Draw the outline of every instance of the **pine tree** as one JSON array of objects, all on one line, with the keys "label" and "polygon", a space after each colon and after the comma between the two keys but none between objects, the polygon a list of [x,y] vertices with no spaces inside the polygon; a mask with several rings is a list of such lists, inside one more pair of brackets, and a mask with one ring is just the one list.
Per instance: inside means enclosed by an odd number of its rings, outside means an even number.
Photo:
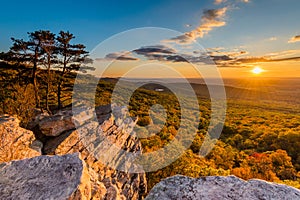
[{"label": "pine tree", "polygon": [[73,72],[77,72],[80,70],[91,70],[94,68],[82,65],[93,62],[88,58],[88,52],[84,50],[86,47],[82,44],[71,44],[72,39],[75,39],[74,35],[68,32],[61,31],[56,39],[57,39],[58,44],[57,48],[59,53],[61,67],[60,76],[58,82],[58,89],[57,98],[58,104],[58,108],[59,110],[62,106],[61,97],[62,99],[62,89],[64,81],[66,74]]}]

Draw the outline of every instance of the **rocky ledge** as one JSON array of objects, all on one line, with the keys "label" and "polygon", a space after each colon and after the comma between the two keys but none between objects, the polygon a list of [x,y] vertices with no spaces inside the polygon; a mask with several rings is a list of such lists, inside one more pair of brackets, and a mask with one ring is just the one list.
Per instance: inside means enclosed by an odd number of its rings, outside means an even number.
[{"label": "rocky ledge", "polygon": [[224,177],[216,176],[197,178],[191,178],[177,175],[166,179],[157,184],[150,192],[145,200],[172,200],[179,199],[192,200],[196,199],[207,200],[215,200],[219,199],[226,200],[300,200],[300,190],[284,185],[271,183],[264,181],[255,179],[247,181],[242,180],[234,176],[230,176]]},{"label": "rocky ledge", "polygon": [[[84,187],[84,191],[74,197],[68,193],[64,193],[63,199],[68,196],[67,200],[76,199],[101,199],[105,200],[116,199],[142,199],[146,192],[147,186],[145,173],[130,173],[118,171],[118,165],[124,163],[124,156],[118,153],[112,158],[115,168],[110,167],[104,162],[102,157],[106,158],[110,158],[112,154],[107,154],[113,145],[117,146],[120,152],[141,152],[141,145],[138,139],[130,134],[128,127],[134,126],[135,121],[126,120],[126,116],[113,116],[111,112],[111,105],[97,107],[95,111],[84,107],[80,107],[76,109],[67,108],[52,115],[42,113],[36,116],[29,126],[31,131],[19,127],[19,120],[15,117],[5,115],[0,117],[0,162],[9,162],[1,164],[3,170],[0,174],[1,183],[0,199],[21,199],[16,197],[24,193],[23,199],[32,199],[29,194],[34,194],[34,186],[47,190],[42,186],[45,181],[59,184],[61,173],[68,161],[60,158],[66,158],[64,155],[77,153],[85,167],[83,171],[77,167],[78,176],[75,177],[78,183],[80,175],[86,173],[88,178],[77,184],[78,189]],[[34,168],[30,168],[32,162],[43,162],[53,168],[54,172],[47,171],[47,167],[37,164]],[[63,164],[55,169],[56,161],[60,159]],[[62,190],[68,190],[69,186],[60,184]],[[16,183],[16,181],[20,184],[28,184],[33,187],[24,187]],[[20,161],[15,161],[20,159],[33,158],[33,161],[24,160]],[[8,171],[12,171],[16,172],[16,176]],[[52,155],[53,157],[46,157],[43,155]],[[50,197],[45,199],[59,199]],[[11,187],[16,191],[12,193]],[[50,193],[45,192],[45,195],[50,195]],[[120,106],[120,113],[122,113],[122,109]],[[17,195],[10,198],[12,194]]]}]

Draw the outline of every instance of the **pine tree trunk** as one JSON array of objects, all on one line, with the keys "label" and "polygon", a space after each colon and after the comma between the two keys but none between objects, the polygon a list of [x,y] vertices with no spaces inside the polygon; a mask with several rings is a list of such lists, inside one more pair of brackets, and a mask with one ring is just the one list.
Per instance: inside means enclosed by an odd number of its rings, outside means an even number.
[{"label": "pine tree trunk", "polygon": [[58,109],[59,111],[62,107],[61,98],[61,94],[63,82],[63,80],[66,70],[67,63],[66,58],[66,56],[64,56],[63,67],[63,69],[61,73],[61,76],[59,77],[58,88],[57,96],[58,100]]},{"label": "pine tree trunk", "polygon": [[35,52],[33,63],[32,80],[32,81],[34,88],[35,98],[36,104],[36,108],[40,108],[40,102],[39,93],[37,81],[37,73],[38,57],[38,52],[37,54],[38,49],[36,47]]},{"label": "pine tree trunk", "polygon": [[36,108],[40,108],[40,101],[38,89],[37,80],[37,68],[36,63],[34,67],[33,66],[32,78],[32,82],[34,89],[35,96]]},{"label": "pine tree trunk", "polygon": [[50,72],[51,74],[50,67],[51,67],[50,60],[50,55],[48,55],[48,60],[47,75],[47,80],[46,95],[46,108],[49,113],[51,112],[49,108],[49,98],[50,82],[50,74],[51,76]]},{"label": "pine tree trunk", "polygon": [[[63,81],[59,80],[58,87],[57,96],[58,100],[57,98],[58,104],[58,109],[61,109],[61,88],[62,82]],[[62,77],[60,77],[61,80]]]}]

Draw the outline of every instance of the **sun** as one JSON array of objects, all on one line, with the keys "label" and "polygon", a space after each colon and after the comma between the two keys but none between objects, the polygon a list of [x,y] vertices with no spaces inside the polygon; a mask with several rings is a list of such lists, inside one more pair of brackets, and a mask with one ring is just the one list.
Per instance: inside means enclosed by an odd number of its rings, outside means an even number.
[{"label": "sun", "polygon": [[263,69],[259,67],[256,67],[251,71],[252,73],[257,75],[262,73],[264,70]]}]

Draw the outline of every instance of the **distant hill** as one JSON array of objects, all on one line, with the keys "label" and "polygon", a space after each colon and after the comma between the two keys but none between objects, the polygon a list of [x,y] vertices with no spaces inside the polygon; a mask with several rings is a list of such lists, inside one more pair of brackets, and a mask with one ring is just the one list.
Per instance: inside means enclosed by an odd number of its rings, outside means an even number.
[{"label": "distant hill", "polygon": [[[282,102],[290,104],[300,104],[300,80],[296,78],[263,78],[261,79],[224,79],[225,86],[215,85],[210,85],[209,87],[211,91],[217,94],[225,87],[226,95],[227,99],[246,100],[264,101],[277,102]],[[158,79],[148,79],[143,81],[143,79],[122,79],[122,84],[130,86],[136,83],[140,83],[151,82],[142,86],[142,88],[154,91],[157,91],[157,89],[162,89],[164,90],[159,92],[171,92],[169,88],[176,88],[178,93],[191,94],[191,92],[188,88],[186,84],[179,80],[171,79],[164,81],[168,83],[164,85],[159,84],[160,80]],[[210,98],[209,90],[207,86],[203,80],[195,79],[189,79],[191,87],[194,89],[195,94],[201,98]],[[120,79],[114,78],[103,78],[102,80],[115,84]]]}]

